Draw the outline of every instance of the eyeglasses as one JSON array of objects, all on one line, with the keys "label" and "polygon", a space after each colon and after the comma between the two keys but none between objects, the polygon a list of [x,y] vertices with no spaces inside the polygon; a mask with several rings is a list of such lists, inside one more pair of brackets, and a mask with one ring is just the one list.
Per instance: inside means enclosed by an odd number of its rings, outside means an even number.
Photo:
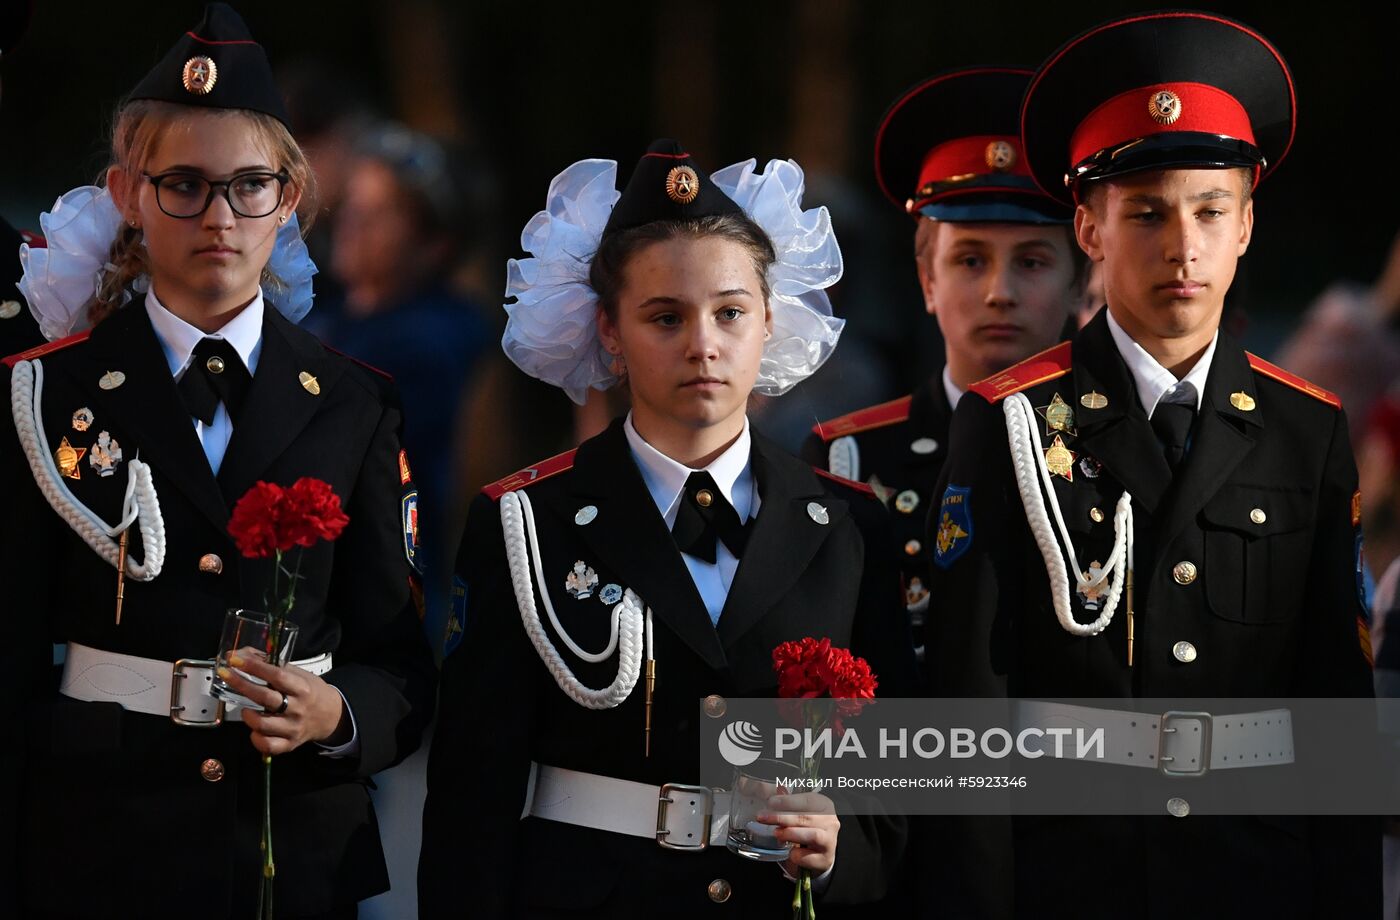
[{"label": "eyeglasses", "polygon": [[204,214],[217,194],[221,194],[236,215],[247,218],[260,218],[272,214],[282,203],[285,185],[291,177],[284,171],[279,172],[258,171],[242,173],[223,181],[212,181],[196,174],[173,172],[158,175],[144,174],[155,188],[158,206],[166,215],[181,219],[193,218]]}]

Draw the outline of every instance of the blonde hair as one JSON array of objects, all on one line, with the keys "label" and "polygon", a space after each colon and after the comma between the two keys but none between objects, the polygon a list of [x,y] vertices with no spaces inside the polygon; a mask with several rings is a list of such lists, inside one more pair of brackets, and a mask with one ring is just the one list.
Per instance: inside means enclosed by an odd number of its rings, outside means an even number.
[{"label": "blonde hair", "polygon": [[[167,133],[192,111],[192,107],[152,100],[137,100],[126,103],[118,109],[112,134],[110,167],[120,167],[127,177],[129,195],[134,194],[150,156]],[[309,161],[285,125],[271,115],[244,109],[208,109],[199,110],[222,116],[244,118],[256,143],[270,156],[274,168],[286,171],[301,195],[297,210],[303,236],[308,232],[315,219],[315,180]],[[122,305],[128,288],[138,277],[150,274],[141,231],[123,222],[119,227],[108,256],[109,269],[100,276],[97,292],[87,308],[90,324],[95,325]],[[285,283],[263,267],[262,284],[275,292],[286,288]],[[99,185],[105,184],[105,168],[98,180]]]}]

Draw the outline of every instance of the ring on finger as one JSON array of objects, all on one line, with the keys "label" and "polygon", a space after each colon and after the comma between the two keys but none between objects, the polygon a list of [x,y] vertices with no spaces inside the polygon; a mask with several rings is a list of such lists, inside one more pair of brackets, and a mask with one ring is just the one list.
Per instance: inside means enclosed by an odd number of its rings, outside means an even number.
[{"label": "ring on finger", "polygon": [[282,697],[280,705],[275,709],[270,711],[267,715],[278,716],[284,715],[287,711],[289,702],[289,696],[284,691],[280,691]]}]

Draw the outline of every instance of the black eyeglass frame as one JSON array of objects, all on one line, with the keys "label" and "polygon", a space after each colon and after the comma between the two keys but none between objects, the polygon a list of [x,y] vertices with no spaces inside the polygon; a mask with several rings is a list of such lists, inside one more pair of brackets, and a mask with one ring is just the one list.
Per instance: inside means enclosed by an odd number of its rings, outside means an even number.
[{"label": "black eyeglass frame", "polygon": [[[147,173],[142,174],[156,189],[157,205],[164,214],[176,219],[192,219],[200,217],[208,210],[216,195],[222,195],[235,216],[254,219],[270,216],[281,206],[285,197],[285,188],[291,177],[286,170],[277,171],[255,170],[237,174],[226,180],[215,181],[194,173],[182,171],[173,171],[155,175]],[[250,177],[260,177],[277,180],[279,187],[279,193],[276,201],[269,210],[261,214],[247,214],[239,210],[232,200],[230,192],[230,185]],[[160,196],[162,184],[176,177],[197,179],[206,183],[209,187],[204,203],[194,214],[175,214],[166,208]]]}]

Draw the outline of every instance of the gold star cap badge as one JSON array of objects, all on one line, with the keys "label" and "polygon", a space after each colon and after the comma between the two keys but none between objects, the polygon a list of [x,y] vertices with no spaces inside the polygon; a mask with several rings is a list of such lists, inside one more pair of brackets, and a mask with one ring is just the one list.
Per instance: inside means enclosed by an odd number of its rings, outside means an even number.
[{"label": "gold star cap badge", "polygon": [[182,70],[182,83],[186,91],[196,95],[206,95],[214,89],[218,79],[218,68],[212,58],[203,55],[192,57],[187,60]]},{"label": "gold star cap badge", "polygon": [[665,183],[665,192],[670,199],[679,204],[690,204],[698,197],[700,186],[700,180],[695,170],[688,166],[682,165],[669,170]]},{"label": "gold star cap badge", "polygon": [[1178,95],[1169,90],[1162,89],[1152,93],[1148,102],[1148,113],[1153,120],[1162,125],[1169,125],[1175,123],[1180,117],[1183,110],[1182,103]]},{"label": "gold star cap badge", "polygon": [[997,140],[988,143],[985,152],[985,161],[989,167],[999,172],[1003,172],[1011,168],[1016,163],[1016,151],[1012,145],[1004,141]]}]

